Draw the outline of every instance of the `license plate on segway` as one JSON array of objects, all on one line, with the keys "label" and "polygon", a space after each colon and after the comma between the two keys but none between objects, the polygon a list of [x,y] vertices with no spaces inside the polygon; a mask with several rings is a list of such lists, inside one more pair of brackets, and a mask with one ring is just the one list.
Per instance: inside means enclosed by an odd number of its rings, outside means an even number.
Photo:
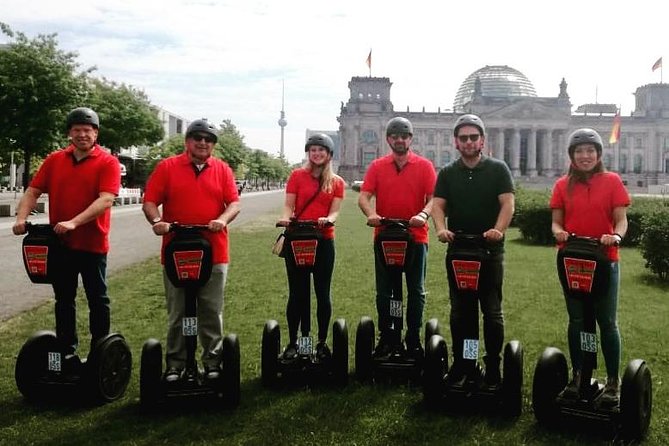
[{"label": "license plate on segway", "polygon": [[479,355],[479,340],[475,339],[465,339],[463,344],[463,359],[470,360],[477,360]]},{"label": "license plate on segway", "polygon": [[290,242],[296,265],[303,267],[309,267],[314,266],[318,242],[318,239],[308,239],[306,240],[293,240]]},{"label": "license plate on segway", "polygon": [[47,355],[48,364],[47,365],[47,370],[54,372],[62,372],[62,357],[60,352],[48,352]]},{"label": "license plate on segway", "polygon": [[300,356],[311,356],[313,352],[313,341],[311,336],[303,337],[298,337],[297,344],[297,351]]},{"label": "license plate on segway", "polygon": [[197,336],[198,332],[198,328],[197,317],[184,317],[182,320],[182,332],[183,336]]}]

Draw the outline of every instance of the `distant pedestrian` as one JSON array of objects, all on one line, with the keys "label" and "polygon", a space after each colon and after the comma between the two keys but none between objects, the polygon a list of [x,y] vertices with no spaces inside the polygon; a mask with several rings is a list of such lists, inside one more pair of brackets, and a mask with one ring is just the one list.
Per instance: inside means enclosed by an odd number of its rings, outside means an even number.
[{"label": "distant pedestrian", "polygon": [[89,326],[91,337],[91,347],[110,332],[110,300],[107,293],[106,272],[111,214],[110,210],[120,187],[120,162],[98,144],[99,117],[92,109],[82,107],[73,109],[67,116],[67,127],[70,145],[61,150],[51,153],[44,161],[19,202],[16,219],[13,229],[14,234],[19,235],[26,233],[26,220],[43,192],[49,194],[49,221],[65,245],[63,261],[59,265],[61,273],[54,281],[56,334],[65,355],[65,361],[79,360],[75,354],[78,344],[76,325],[76,297],[79,274],[82,279],[89,309]]}]

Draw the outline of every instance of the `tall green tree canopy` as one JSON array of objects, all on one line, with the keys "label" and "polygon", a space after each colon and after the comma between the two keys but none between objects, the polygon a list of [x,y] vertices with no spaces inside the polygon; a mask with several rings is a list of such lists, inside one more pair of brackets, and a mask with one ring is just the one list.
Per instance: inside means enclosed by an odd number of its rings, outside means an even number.
[{"label": "tall green tree canopy", "polygon": [[222,122],[218,138],[218,142],[215,148],[217,156],[226,161],[237,175],[239,175],[249,156],[250,152],[243,141],[243,137],[228,118]]},{"label": "tall green tree canopy", "polygon": [[118,153],[121,148],[129,147],[135,145],[152,145],[162,140],[164,136],[164,130],[156,112],[145,93],[132,87],[103,79],[93,79],[90,83],[91,93],[88,105],[97,112],[100,118],[100,127],[98,139],[101,145],[111,149],[113,153]]},{"label": "tall green tree canopy", "polygon": [[[65,119],[68,112],[83,102],[87,94],[86,79],[92,68],[77,74],[76,53],[62,51],[57,47],[56,34],[40,35],[33,39],[28,39],[23,33],[15,32],[7,25],[0,21],[0,31],[12,40],[6,47],[0,50],[0,127],[0,149],[6,153],[12,151],[22,151],[25,164],[29,166],[32,155],[44,156],[65,142]],[[23,176],[23,187],[27,186],[29,178],[27,174]]]}]

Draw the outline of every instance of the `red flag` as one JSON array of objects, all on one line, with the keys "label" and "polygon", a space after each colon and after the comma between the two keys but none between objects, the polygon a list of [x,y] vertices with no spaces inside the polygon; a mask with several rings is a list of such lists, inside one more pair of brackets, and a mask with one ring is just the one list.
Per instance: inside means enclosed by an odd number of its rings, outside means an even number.
[{"label": "red flag", "polygon": [[621,128],[621,118],[619,113],[616,113],[613,120],[613,124],[609,141],[610,144],[614,144],[618,142],[620,138]]},{"label": "red flag", "polygon": [[366,63],[369,69],[371,70],[372,56],[372,51],[371,48],[368,56],[366,60]]},{"label": "red flag", "polygon": [[662,57],[660,57],[654,64],[652,67],[652,71],[656,71],[655,70],[662,67]]}]

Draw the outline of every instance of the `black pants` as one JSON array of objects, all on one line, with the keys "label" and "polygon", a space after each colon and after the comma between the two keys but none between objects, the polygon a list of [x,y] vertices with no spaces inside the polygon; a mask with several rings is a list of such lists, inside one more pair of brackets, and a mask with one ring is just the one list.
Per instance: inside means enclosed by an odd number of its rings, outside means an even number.
[{"label": "black pants", "polygon": [[285,261],[289,287],[289,294],[286,313],[288,323],[289,337],[291,343],[296,342],[298,329],[300,329],[303,336],[308,336],[311,329],[311,315],[310,311],[311,279],[312,273],[317,304],[318,340],[327,340],[328,328],[332,312],[331,289],[331,282],[334,266],[335,255],[334,240],[319,240],[316,252],[315,262],[312,268],[300,267],[296,265],[291,249],[286,249]]},{"label": "black pants", "polygon": [[89,308],[89,328],[91,336],[91,346],[97,340],[109,334],[110,326],[110,300],[107,294],[106,273],[107,255],[66,249],[63,254],[63,259],[60,268],[60,274],[52,286],[55,294],[55,308],[56,334],[66,354],[74,353],[78,345],[78,339],[76,327],[76,297],[78,285],[78,277],[81,276]]}]

